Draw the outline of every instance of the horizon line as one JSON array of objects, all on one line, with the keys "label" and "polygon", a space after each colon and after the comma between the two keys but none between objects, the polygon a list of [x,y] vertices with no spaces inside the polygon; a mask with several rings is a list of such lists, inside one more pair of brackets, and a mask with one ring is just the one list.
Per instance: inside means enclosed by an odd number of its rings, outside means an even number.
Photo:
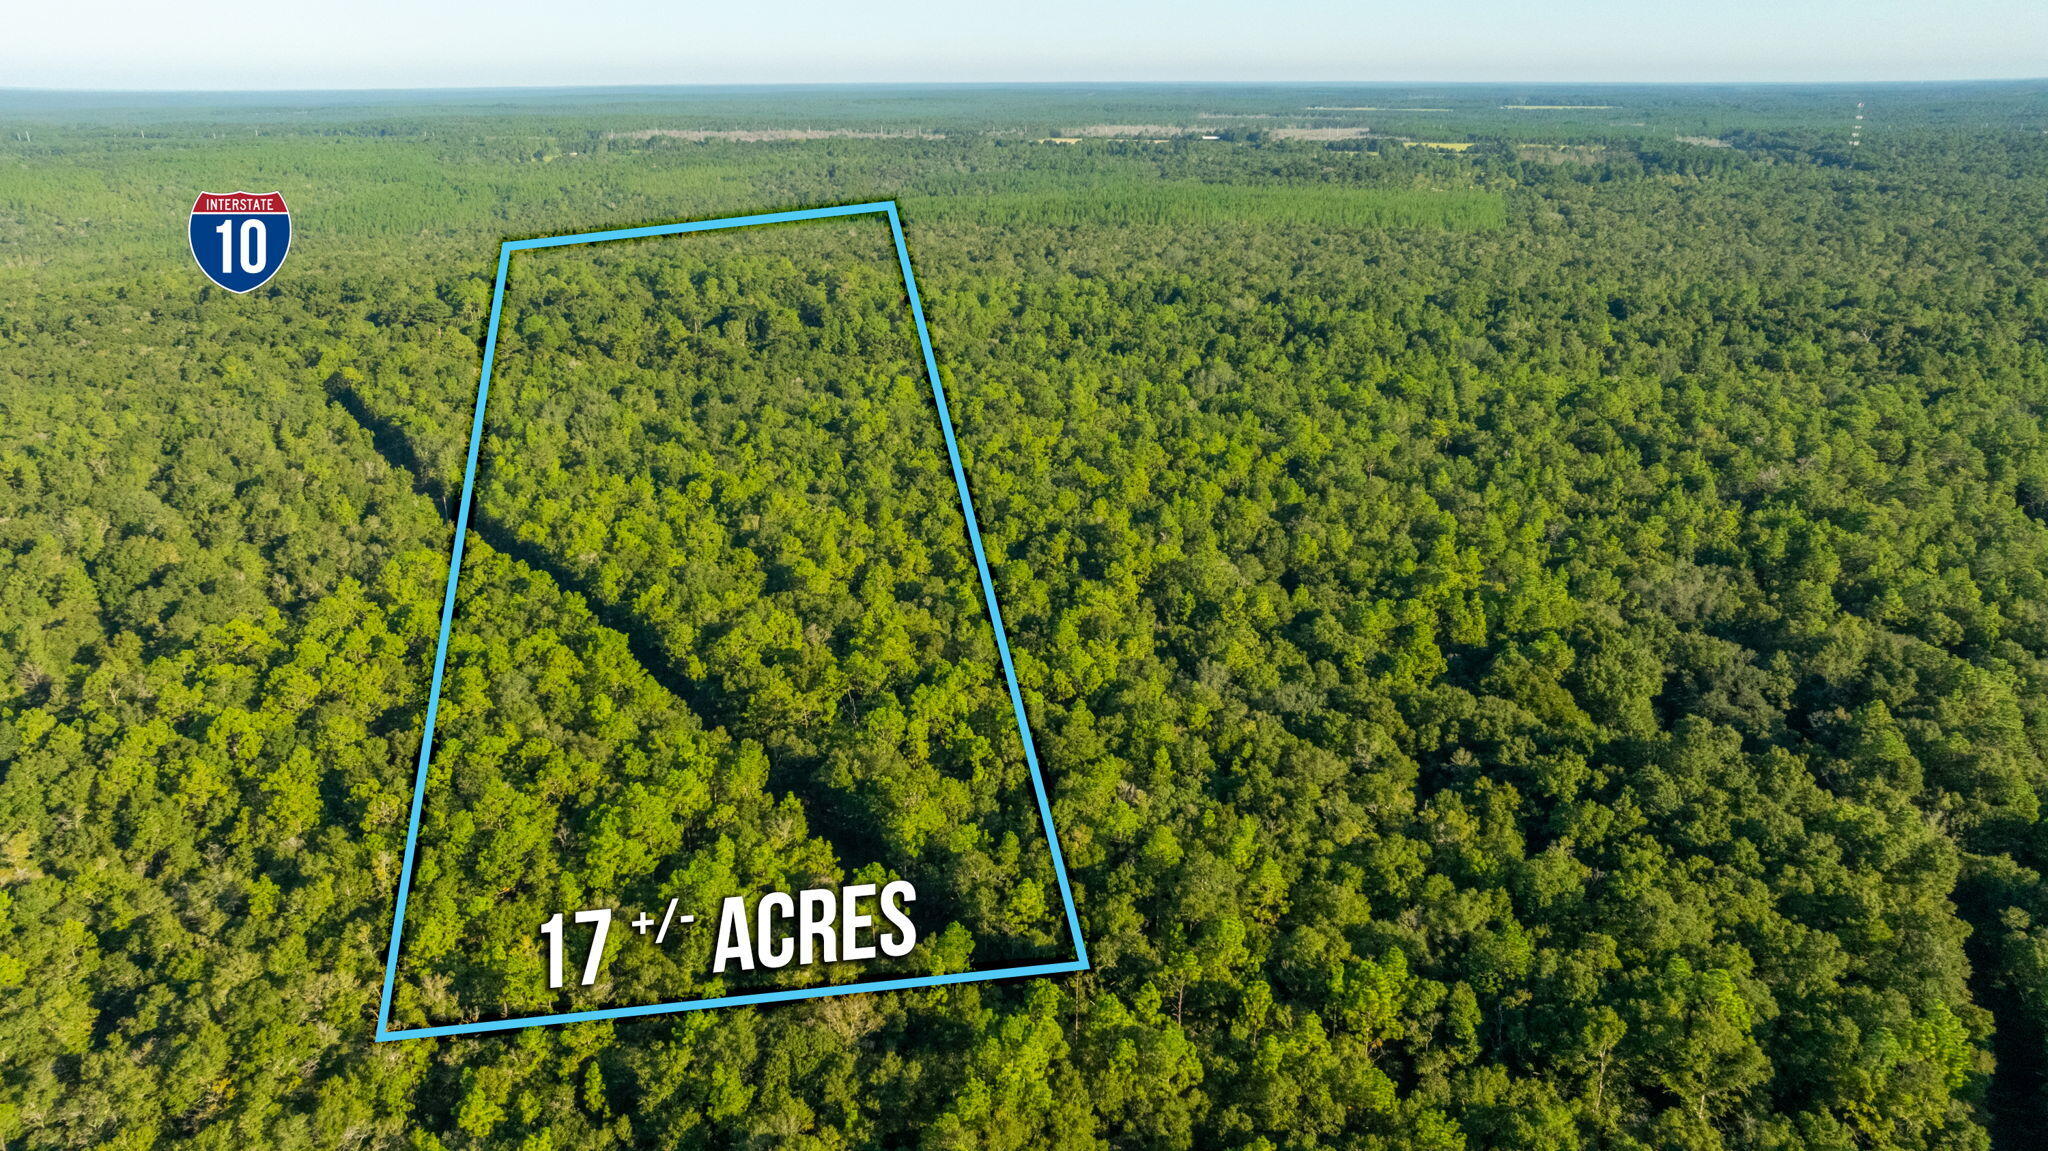
[{"label": "horizon line", "polygon": [[1386,80],[1342,79],[1273,80],[1189,79],[990,80],[932,81],[905,80],[638,82],[570,84],[442,84],[299,87],[87,87],[0,84],[0,95],[23,94],[78,95],[300,95],[348,93],[636,92],[667,90],[910,88],[920,89],[1143,87],[1351,87],[1435,85],[1464,87],[1543,86],[1662,88],[1713,87],[1918,87],[1948,85],[2010,85],[2048,82],[2048,74],[2015,76],[1900,79],[1698,79],[1687,80],[1537,79]]}]

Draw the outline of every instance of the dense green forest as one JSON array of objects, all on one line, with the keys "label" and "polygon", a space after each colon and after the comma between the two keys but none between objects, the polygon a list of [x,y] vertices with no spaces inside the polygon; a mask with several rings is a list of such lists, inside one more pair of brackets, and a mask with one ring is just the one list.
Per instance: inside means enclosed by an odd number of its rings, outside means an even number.
[{"label": "dense green forest", "polygon": [[[7,1148],[1645,1148],[2023,1148],[2048,1115],[2048,195],[2048,85],[1838,88],[1117,87],[174,98],[0,94],[0,904],[0,1146]],[[884,197],[899,201],[1094,967],[1080,975],[385,1044],[372,1041],[498,242],[515,237]],[[515,265],[440,735],[396,1008],[405,1023],[548,1011],[535,911],[900,873],[931,885],[935,932],[907,970],[1068,952],[1022,780],[884,236],[862,225],[539,253]],[[283,190],[296,215],[291,260],[249,297],[218,292],[190,264],[182,217],[196,191]],[[604,995],[703,994],[694,958],[622,950]]]},{"label": "dense green forest", "polygon": [[[713,938],[703,931],[644,971],[614,963],[604,985],[552,1001],[531,929],[564,906],[662,906],[670,895],[709,921],[727,893],[812,888],[845,879],[912,880],[920,919],[936,934],[903,962],[725,976],[748,990],[874,973],[920,974],[1072,956],[1013,716],[886,220],[875,214],[855,224],[830,221],[519,254],[506,296],[471,522],[483,581],[460,585],[421,855],[420,945],[406,948],[407,976],[446,987],[471,1019],[699,997]],[[616,708],[613,684],[626,667],[601,669],[535,605],[556,583],[616,627],[625,658],[667,691],[685,731],[653,738]],[[538,574],[512,596],[498,586],[494,544]],[[738,760],[703,754],[696,724],[739,738]],[[419,1022],[458,1022],[430,1009]]]}]

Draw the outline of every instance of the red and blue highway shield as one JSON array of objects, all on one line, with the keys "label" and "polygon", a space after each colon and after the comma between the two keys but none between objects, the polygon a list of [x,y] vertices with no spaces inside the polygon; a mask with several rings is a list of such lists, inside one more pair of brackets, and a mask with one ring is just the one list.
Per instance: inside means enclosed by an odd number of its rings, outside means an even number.
[{"label": "red and blue highway shield", "polygon": [[197,197],[191,213],[188,233],[191,251],[202,271],[217,285],[234,293],[248,293],[268,281],[280,267],[289,249],[292,232],[290,214],[281,193],[202,193]]}]

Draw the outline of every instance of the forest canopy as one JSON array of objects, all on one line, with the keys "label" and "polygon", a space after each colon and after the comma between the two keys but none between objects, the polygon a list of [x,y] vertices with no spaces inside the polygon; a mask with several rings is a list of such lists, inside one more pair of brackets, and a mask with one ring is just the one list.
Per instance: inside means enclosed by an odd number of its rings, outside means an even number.
[{"label": "forest canopy", "polygon": [[[2048,1116],[2048,437],[2048,97],[2038,84],[1916,89],[1458,89],[1428,96],[1363,86],[639,94],[395,102],[0,98],[0,1139],[7,1148],[1463,1148],[1974,1148],[2027,1146]],[[1082,975],[389,1044],[372,1040],[498,243],[507,238],[887,197],[899,201],[1094,968]],[[959,930],[902,961],[928,970],[1067,945],[995,681],[948,670],[986,666],[986,631],[929,458],[935,427],[878,237],[849,228],[744,247],[551,255],[514,276],[501,442],[479,484],[448,730],[482,768],[440,779],[400,1011],[418,1021],[548,1007],[536,911],[652,877],[704,891],[912,871]],[[197,191],[276,187],[295,209],[291,262],[246,298],[212,289],[191,265],[180,215]],[[626,991],[673,978],[643,949],[617,975]]]}]

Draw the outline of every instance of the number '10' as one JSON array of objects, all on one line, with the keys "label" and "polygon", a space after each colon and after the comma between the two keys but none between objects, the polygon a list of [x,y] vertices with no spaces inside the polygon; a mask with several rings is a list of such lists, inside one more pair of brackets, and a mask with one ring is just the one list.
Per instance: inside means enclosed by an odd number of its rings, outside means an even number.
[{"label": "number '10'", "polygon": [[[240,230],[240,263],[242,272],[253,273],[261,272],[267,260],[267,227],[261,219],[252,218],[243,221]],[[227,220],[219,224],[215,230],[220,235],[221,271],[224,275],[235,272],[233,245],[234,220]]]}]

